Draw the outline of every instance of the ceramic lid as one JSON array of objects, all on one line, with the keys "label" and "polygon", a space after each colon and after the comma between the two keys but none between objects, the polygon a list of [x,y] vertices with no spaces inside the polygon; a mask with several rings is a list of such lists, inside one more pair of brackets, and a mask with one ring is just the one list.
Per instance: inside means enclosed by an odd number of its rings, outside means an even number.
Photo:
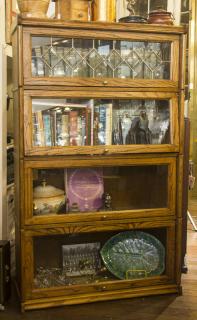
[{"label": "ceramic lid", "polygon": [[42,185],[40,185],[34,188],[33,195],[34,198],[44,198],[55,197],[64,195],[64,191],[55,187],[50,185],[46,185],[46,181],[42,181]]}]

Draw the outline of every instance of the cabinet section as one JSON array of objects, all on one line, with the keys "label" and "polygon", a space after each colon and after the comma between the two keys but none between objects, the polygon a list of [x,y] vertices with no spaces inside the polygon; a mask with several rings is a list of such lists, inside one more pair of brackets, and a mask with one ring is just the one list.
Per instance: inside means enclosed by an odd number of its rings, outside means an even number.
[{"label": "cabinet section", "polygon": [[27,195],[25,199],[24,224],[31,224],[56,223],[63,221],[78,221],[119,220],[125,218],[137,217],[166,216],[175,214],[175,206],[176,188],[175,184],[176,176],[176,158],[161,158],[151,157],[145,159],[139,158],[108,158],[104,159],[76,159],[27,161],[24,163],[25,171],[25,191]]},{"label": "cabinet section", "polygon": [[168,152],[179,151],[178,120],[178,99],[176,94],[157,92],[98,92],[94,93],[86,90],[86,91],[76,91],[52,92],[46,91],[41,95],[39,91],[24,91],[24,142],[26,155],[53,155],[127,153]]},{"label": "cabinet section", "polygon": [[110,33],[102,28],[96,31],[84,29],[82,23],[80,29],[76,30],[74,23],[72,28],[63,28],[60,30],[40,28],[42,29],[24,27],[22,32],[23,42],[23,50],[24,80],[24,84],[63,85],[112,87],[146,87],[155,88],[170,87],[176,91],[179,79],[179,35],[175,33],[170,35],[164,34],[154,34],[142,32],[134,32],[131,30],[127,33],[127,29]]},{"label": "cabinet section", "polygon": [[[22,233],[22,239],[24,246],[24,282],[26,303],[28,308],[28,299],[31,299],[30,303],[46,305],[46,298],[52,301],[54,297],[58,304],[58,299],[64,300],[64,304],[72,303],[87,302],[87,297],[93,297],[92,301],[103,300],[103,298],[112,299],[115,297],[123,298],[125,292],[128,296],[132,296],[133,290],[138,289],[138,296],[144,287],[151,286],[155,292],[166,286],[167,291],[172,284],[171,289],[177,290],[174,271],[175,261],[175,231],[174,222],[169,220],[157,220],[153,223],[142,219],[141,222],[131,221],[118,223],[110,222],[95,224],[68,224],[57,227],[43,228],[38,227],[35,231],[28,230]],[[43,298],[40,300],[33,299]]]}]

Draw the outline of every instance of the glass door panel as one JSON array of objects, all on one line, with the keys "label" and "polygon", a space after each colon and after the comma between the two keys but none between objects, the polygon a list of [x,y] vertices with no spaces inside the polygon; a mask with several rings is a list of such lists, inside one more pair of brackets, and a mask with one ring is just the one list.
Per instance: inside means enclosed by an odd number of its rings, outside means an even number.
[{"label": "glass door panel", "polygon": [[95,167],[47,169],[33,169],[31,192],[33,199],[29,200],[33,205],[33,215],[37,216],[69,214],[77,214],[83,219],[83,213],[110,212],[114,211],[121,212],[125,210],[154,209],[159,208],[168,208],[170,199],[169,190],[169,167],[166,163],[165,165],[143,165],[127,166]]},{"label": "glass door panel", "polygon": [[172,42],[168,41],[147,41],[125,40],[80,39],[68,38],[52,36],[48,37],[40,36],[32,36],[31,44],[32,48],[32,77],[46,77],[101,78],[144,79],[158,79],[171,80],[171,50]]},{"label": "glass door panel", "polygon": [[[167,235],[166,228],[154,228],[156,229],[133,230],[98,232],[94,232],[83,234],[68,234],[33,237],[34,273],[33,279],[34,288],[39,289],[64,286],[67,287],[78,285],[97,285],[104,282],[107,286],[107,283],[112,281],[117,282],[121,280],[126,280],[147,279],[152,277],[166,274],[166,264],[167,258],[165,257],[167,244],[166,237]],[[111,289],[110,285],[108,289],[106,286],[107,291]],[[96,290],[93,286],[92,290]]]},{"label": "glass door panel", "polygon": [[173,144],[172,136],[171,119],[172,115],[171,108],[171,101],[168,99],[77,99],[43,99],[32,98],[32,147],[51,147],[60,146],[64,147],[75,146],[122,145],[151,144],[152,145]]}]

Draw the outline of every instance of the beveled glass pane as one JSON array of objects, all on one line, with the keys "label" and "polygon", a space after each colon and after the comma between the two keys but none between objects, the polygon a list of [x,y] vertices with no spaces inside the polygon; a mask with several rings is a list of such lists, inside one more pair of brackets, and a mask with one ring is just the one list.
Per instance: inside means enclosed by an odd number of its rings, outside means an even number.
[{"label": "beveled glass pane", "polygon": [[[33,146],[52,146],[50,147],[61,146],[109,145],[152,144],[171,144],[170,111],[170,100],[126,99],[32,99],[32,122],[33,124],[32,137]],[[157,68],[158,78],[161,71]]]},{"label": "beveled glass pane", "polygon": [[158,275],[165,274],[165,251],[167,250],[166,231],[165,227],[156,229],[134,230],[122,230],[93,233],[81,233],[56,235],[33,237],[33,244],[34,266],[34,280],[33,287],[38,288],[48,288],[52,287],[97,284],[101,282],[107,283],[111,281],[146,278]]},{"label": "beveled glass pane", "polygon": [[[32,36],[32,76],[38,76],[85,77],[96,77],[143,79],[170,79],[171,67],[171,42],[155,42],[115,40],[102,40],[80,39],[70,39],[47,37],[38,37]],[[161,66],[167,62],[169,66],[167,70],[163,74]],[[159,77],[156,72],[157,69],[161,69]],[[149,68],[149,71],[145,69]]]},{"label": "beveled glass pane", "polygon": [[168,195],[168,165],[144,165],[140,166],[136,165],[134,166],[87,168],[77,168],[47,169],[46,170],[38,169],[33,169],[33,179],[32,183],[34,208],[33,213],[35,215],[63,214],[86,212],[112,211],[142,209],[163,208],[167,207]]}]

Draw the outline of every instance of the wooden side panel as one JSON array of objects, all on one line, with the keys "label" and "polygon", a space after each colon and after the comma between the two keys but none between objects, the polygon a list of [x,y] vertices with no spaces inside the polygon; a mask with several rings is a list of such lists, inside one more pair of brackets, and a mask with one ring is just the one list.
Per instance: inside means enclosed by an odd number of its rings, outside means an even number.
[{"label": "wooden side panel", "polygon": [[184,136],[185,132],[184,117],[184,104],[185,98],[184,91],[182,91],[180,92],[179,101],[179,119],[180,127],[179,134],[180,138],[179,136],[180,142],[180,151],[179,151],[181,155],[183,154],[184,150]]},{"label": "wooden side panel", "polygon": [[177,169],[178,167],[177,174],[177,216],[178,218],[182,218],[182,206],[183,188],[183,156],[181,155],[180,154],[177,160]]},{"label": "wooden side panel", "polygon": [[31,298],[31,294],[33,287],[34,270],[33,249],[33,240],[32,238],[27,236],[24,231],[21,231],[21,280],[22,278],[21,284],[22,282],[21,293],[22,301],[24,301]]}]

